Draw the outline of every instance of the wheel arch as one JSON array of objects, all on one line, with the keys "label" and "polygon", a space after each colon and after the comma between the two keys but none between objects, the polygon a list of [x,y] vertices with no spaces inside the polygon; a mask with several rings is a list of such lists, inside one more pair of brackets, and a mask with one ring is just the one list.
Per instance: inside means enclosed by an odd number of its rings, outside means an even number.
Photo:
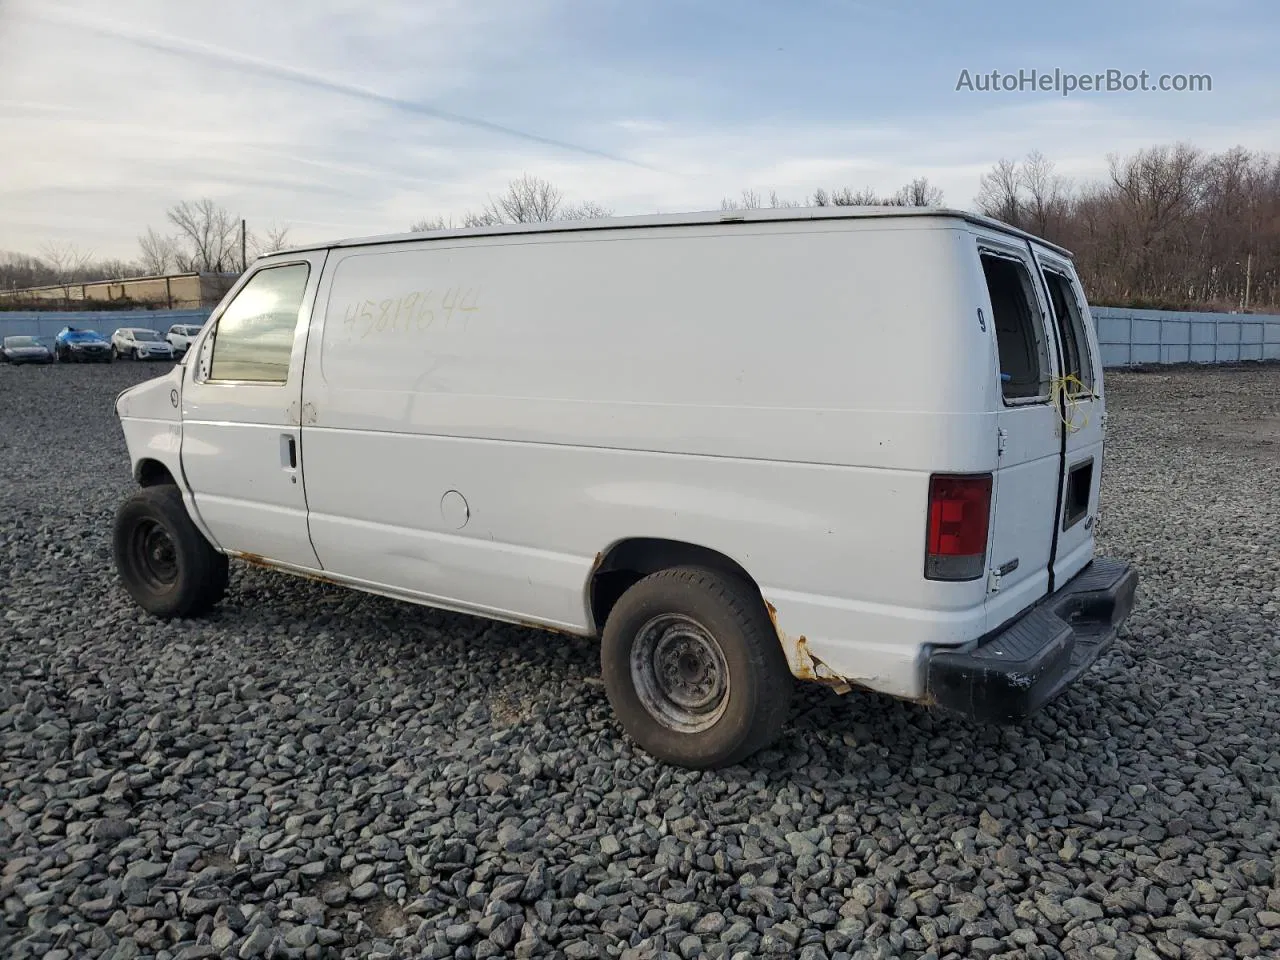
[{"label": "wheel arch", "polygon": [[178,482],[167,465],[157,459],[149,457],[143,457],[135,464],[133,472],[135,481],[142,488],[167,484],[178,486]]},{"label": "wheel arch", "polygon": [[663,538],[631,537],[617,541],[597,556],[587,587],[587,604],[591,622],[597,635],[601,634],[610,611],[625,591],[644,577],[664,569],[682,566],[692,566],[709,568],[740,578],[760,594],[760,586],[741,563],[718,550],[694,543]]},{"label": "wheel arch", "polygon": [[805,636],[801,634],[792,635],[781,627],[774,606],[766,598],[760,585],[741,562],[716,549],[688,542],[659,538],[633,537],[617,541],[598,556],[588,583],[587,599],[590,622],[597,636],[601,636],[610,611],[625,591],[644,577],[664,569],[681,566],[704,567],[734,576],[747,584],[759,599],[772,624],[789,669],[796,678],[825,684],[843,693],[849,689],[849,683],[814,655]]}]

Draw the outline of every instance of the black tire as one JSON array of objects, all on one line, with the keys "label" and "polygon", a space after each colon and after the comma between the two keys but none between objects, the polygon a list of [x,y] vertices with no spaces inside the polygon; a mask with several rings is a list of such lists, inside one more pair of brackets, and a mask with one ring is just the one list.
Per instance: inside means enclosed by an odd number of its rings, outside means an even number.
[{"label": "black tire", "polygon": [[119,355],[118,351],[115,345],[113,343],[110,350],[110,356],[112,361],[118,359]]},{"label": "black tire", "polygon": [[128,359],[135,361],[138,359],[136,348],[130,348],[128,352]]},{"label": "black tire", "polygon": [[[602,674],[608,699],[625,732],[650,754],[663,761],[690,768],[703,769],[736,764],[776,740],[787,717],[794,683],[776,632],[756,588],[737,577],[704,568],[678,567],[653,573],[633,585],[615,604],[604,627],[601,649]],[[668,681],[688,689],[677,691],[677,699],[691,700],[708,687],[710,700],[693,708],[666,695]],[[705,676],[724,670],[723,692],[714,680],[708,686]],[[673,659],[678,679],[672,680]],[[655,630],[662,639],[651,639]]]},{"label": "black tire", "polygon": [[117,571],[128,593],[147,612],[162,618],[197,616],[210,610],[224,596],[228,582],[228,559],[213,547],[191,521],[178,488],[170,483],[141,489],[122,504],[115,518],[113,545]]}]

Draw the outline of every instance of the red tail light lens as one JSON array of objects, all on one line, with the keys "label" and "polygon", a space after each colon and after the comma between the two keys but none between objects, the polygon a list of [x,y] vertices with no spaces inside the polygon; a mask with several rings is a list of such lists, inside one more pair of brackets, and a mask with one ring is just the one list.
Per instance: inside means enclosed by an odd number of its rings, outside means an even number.
[{"label": "red tail light lens", "polygon": [[992,487],[992,474],[970,476],[935,475],[930,479],[925,574],[927,579],[959,581],[981,578],[985,570]]}]

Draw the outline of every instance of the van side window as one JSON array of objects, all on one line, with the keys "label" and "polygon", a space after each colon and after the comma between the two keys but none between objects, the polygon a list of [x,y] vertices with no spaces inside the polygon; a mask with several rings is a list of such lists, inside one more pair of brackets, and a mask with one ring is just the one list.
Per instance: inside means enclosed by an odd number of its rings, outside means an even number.
[{"label": "van side window", "polygon": [[1044,276],[1050,294],[1060,340],[1062,344],[1065,364],[1064,377],[1073,375],[1078,378],[1087,390],[1092,392],[1094,387],[1093,367],[1089,349],[1084,317],[1070,280],[1056,271],[1046,270]]},{"label": "van side window", "polygon": [[1045,338],[1029,272],[1021,262],[1005,257],[984,254],[981,259],[991,302],[999,356],[1003,395],[1006,400],[1048,397],[1048,366]]},{"label": "van side window", "polygon": [[[206,377],[211,380],[281,383],[287,382],[292,349],[301,305],[309,274],[308,263],[262,269],[249,280],[222,314],[207,340],[205,353],[208,358]],[[205,358],[201,357],[200,372],[205,373]]]}]

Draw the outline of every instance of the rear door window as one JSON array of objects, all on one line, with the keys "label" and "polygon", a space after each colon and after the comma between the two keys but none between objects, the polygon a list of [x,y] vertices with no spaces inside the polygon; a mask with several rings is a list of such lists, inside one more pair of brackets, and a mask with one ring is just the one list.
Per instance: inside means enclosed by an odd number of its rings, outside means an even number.
[{"label": "rear door window", "polygon": [[1071,281],[1059,272],[1050,269],[1043,272],[1053,307],[1059,337],[1063,349],[1064,377],[1076,376],[1086,392],[1092,393],[1094,389],[1093,366],[1083,312]]},{"label": "rear door window", "polygon": [[1006,401],[1021,402],[1048,399],[1050,374],[1047,343],[1029,270],[1020,259],[984,252],[981,259],[992,308],[1000,365],[1003,396]]}]

